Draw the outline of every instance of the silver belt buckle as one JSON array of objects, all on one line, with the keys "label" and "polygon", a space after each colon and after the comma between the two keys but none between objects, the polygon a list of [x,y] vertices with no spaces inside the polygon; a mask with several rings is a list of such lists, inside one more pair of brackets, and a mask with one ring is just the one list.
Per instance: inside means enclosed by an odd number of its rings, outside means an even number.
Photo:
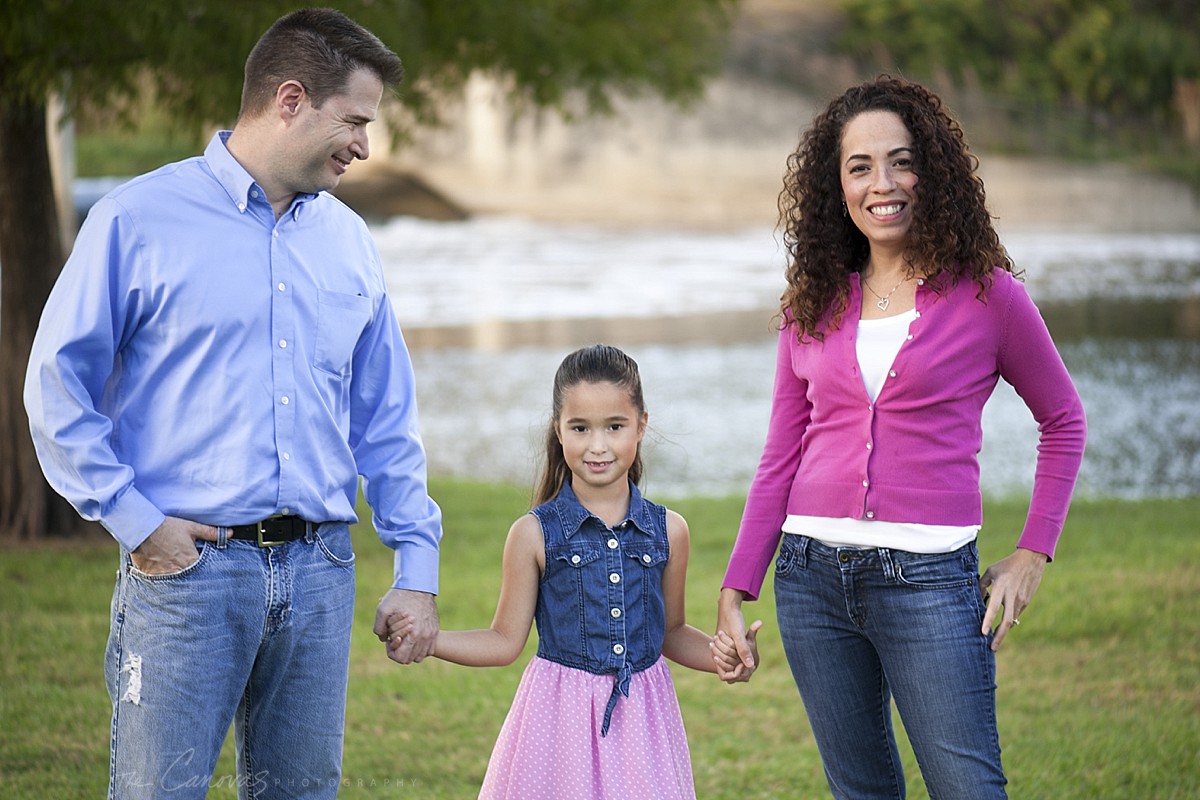
[{"label": "silver belt buckle", "polygon": [[278,519],[284,515],[273,515],[266,520],[262,520],[256,523],[257,535],[257,546],[264,547],[275,546],[285,544],[287,540],[273,540],[265,538],[264,523],[272,519]]}]

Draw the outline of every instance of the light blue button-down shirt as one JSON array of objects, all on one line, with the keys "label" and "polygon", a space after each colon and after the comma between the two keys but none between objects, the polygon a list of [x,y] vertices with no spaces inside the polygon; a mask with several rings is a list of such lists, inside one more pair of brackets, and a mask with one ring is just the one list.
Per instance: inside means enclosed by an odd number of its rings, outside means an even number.
[{"label": "light blue button-down shirt", "polygon": [[223,131],[215,136],[202,156],[166,166],[113,190],[92,209],[44,310],[31,354],[25,396],[34,442],[48,481],[86,518],[100,521],[124,547],[135,549],[168,515],[219,526],[250,523],[275,514],[295,514],[312,521],[354,521],[359,474],[381,540],[396,551],[396,587],[436,592],[442,514],[427,492],[425,454],[419,434],[412,365],[386,290],[377,250],[362,219],[329,194],[300,195],[277,221],[263,191],[228,152]]}]

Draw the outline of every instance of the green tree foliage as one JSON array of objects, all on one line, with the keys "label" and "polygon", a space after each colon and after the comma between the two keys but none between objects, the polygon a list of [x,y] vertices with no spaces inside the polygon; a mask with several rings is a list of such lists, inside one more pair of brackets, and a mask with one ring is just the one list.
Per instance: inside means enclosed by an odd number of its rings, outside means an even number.
[{"label": "green tree foliage", "polygon": [[[425,121],[435,113],[434,103],[441,93],[458,87],[476,70],[506,75],[515,93],[542,107],[563,108],[568,97],[581,92],[589,111],[606,110],[614,93],[657,92],[675,101],[693,99],[722,62],[722,44],[738,0],[343,0],[324,4],[341,9],[379,35],[405,62],[407,77],[401,92],[405,104]],[[72,106],[82,102],[103,104],[137,95],[145,88],[144,75],[151,76],[158,101],[183,120],[230,122],[237,109],[244,56],[265,28],[279,16],[304,4],[282,0],[153,0],[133,7],[125,0],[7,0],[0,14],[0,99],[42,100],[51,89],[65,91]]]},{"label": "green tree foliage", "polygon": [[1125,118],[1140,118],[1178,129],[1192,144],[1200,144],[1195,96],[1200,86],[1200,5],[1193,0],[894,0],[885,4],[870,0],[841,0],[850,20],[842,44],[856,56],[918,77],[946,74],[961,83],[974,84],[1019,100],[1097,109]]},{"label": "green tree foliage", "polygon": [[[62,98],[68,110],[139,107],[133,102],[147,93],[185,129],[189,124],[232,123],[238,110],[244,58],[261,33],[278,17],[303,4],[281,0],[4,0],[0,5],[0,281],[0,478],[0,535],[31,537],[67,531],[76,519],[44,482],[34,457],[20,395],[36,320],[63,259],[47,148],[46,103],[52,93]],[[680,103],[698,97],[706,80],[722,67],[724,38],[738,0],[325,0],[368,27],[401,56],[408,74],[400,93],[404,120],[413,125],[436,119],[437,100],[460,87],[475,70],[501,76],[515,98],[529,105],[572,113],[605,112],[616,94],[657,93]]]}]

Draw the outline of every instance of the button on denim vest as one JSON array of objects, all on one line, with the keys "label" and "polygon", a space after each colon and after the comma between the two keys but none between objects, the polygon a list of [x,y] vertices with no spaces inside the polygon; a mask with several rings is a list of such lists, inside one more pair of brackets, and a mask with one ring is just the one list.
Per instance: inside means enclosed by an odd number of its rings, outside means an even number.
[{"label": "button on denim vest", "polygon": [[662,579],[669,554],[665,508],[644,499],[631,482],[629,510],[625,521],[611,529],[579,503],[568,481],[554,499],[532,510],[541,524],[545,545],[545,571],[539,588],[535,617],[539,638],[538,657],[595,674],[614,674],[615,682],[602,724],[602,736],[607,734],[613,711],[620,695],[628,697],[632,674],[654,665],[661,655],[666,626]]}]

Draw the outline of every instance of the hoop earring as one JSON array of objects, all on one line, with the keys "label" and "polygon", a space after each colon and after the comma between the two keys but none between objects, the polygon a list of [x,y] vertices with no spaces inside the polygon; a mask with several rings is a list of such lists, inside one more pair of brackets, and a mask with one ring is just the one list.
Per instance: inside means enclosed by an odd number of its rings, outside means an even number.
[{"label": "hoop earring", "polygon": [[844,218],[849,216],[848,211],[847,203],[843,200],[841,203]]}]

